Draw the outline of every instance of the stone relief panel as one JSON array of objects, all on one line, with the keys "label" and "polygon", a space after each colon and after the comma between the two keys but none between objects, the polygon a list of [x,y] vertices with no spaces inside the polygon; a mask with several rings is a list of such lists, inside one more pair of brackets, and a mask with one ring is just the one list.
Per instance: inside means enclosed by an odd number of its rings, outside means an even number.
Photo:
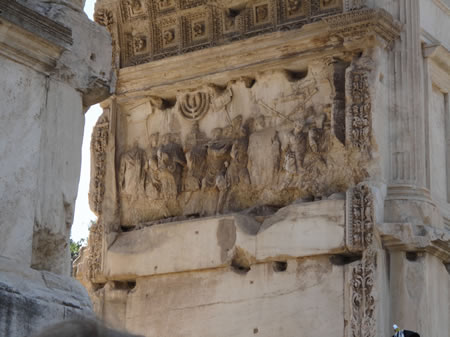
[{"label": "stone relief panel", "polygon": [[[115,49],[120,50],[121,67],[125,67],[226,43],[260,34],[276,31],[300,28],[305,24],[319,20],[323,17],[344,12],[344,4],[342,0],[259,0],[255,1],[201,0],[122,0],[118,1],[106,0],[99,0],[95,17],[97,22],[109,28],[117,45]],[[113,16],[119,19],[112,20]]]},{"label": "stone relief panel", "polygon": [[102,213],[102,204],[105,191],[106,158],[106,150],[108,144],[109,130],[109,109],[105,109],[102,115],[98,120],[93,131],[91,141],[91,176],[89,198],[90,207],[94,213],[98,216]]},{"label": "stone relief panel", "polygon": [[[259,205],[284,206],[300,198],[311,200],[324,198],[336,192],[342,192],[364,179],[370,160],[370,138],[364,148],[357,146],[346,146],[334,131],[346,127],[332,128],[334,124],[344,122],[342,118],[335,119],[336,92],[344,90],[335,88],[335,60],[324,59],[312,63],[301,75],[282,70],[260,73],[254,78],[238,78],[223,86],[208,85],[198,88],[180,91],[176,97],[153,98],[147,103],[132,107],[131,103],[120,104],[121,118],[119,138],[124,139],[118,149],[117,177],[118,181],[121,225],[127,227],[149,224],[165,219],[205,216],[236,211]],[[367,200],[355,198],[355,204]]]},{"label": "stone relief panel", "polygon": [[347,192],[347,246],[350,251],[355,252],[360,252],[370,247],[373,242],[374,214],[373,196],[370,187],[365,184],[360,184]]},{"label": "stone relief panel", "polygon": [[377,254],[375,249],[369,249],[364,252],[362,260],[351,268],[350,291],[350,327],[348,335],[350,337],[371,337],[376,336],[376,302],[375,293],[376,265]]},{"label": "stone relief panel", "polygon": [[372,127],[371,123],[372,119],[372,107],[370,87],[369,84],[373,66],[369,57],[364,56],[347,69],[346,74],[346,91],[347,99],[346,110],[347,108],[346,117],[347,121],[346,130],[346,140],[348,146],[356,147],[363,151],[370,147],[372,134],[371,133]]}]

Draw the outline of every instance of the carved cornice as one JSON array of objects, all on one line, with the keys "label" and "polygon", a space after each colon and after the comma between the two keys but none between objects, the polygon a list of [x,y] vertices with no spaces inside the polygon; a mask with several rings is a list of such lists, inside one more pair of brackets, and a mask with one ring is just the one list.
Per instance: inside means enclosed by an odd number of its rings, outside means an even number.
[{"label": "carved cornice", "polygon": [[[338,32],[354,28],[351,17],[358,17],[359,9],[336,17],[331,24],[321,19],[317,22],[304,25],[302,29],[270,33],[241,40],[218,47],[211,47],[206,50],[199,50],[189,55],[179,55],[151,62],[134,67],[127,67],[120,70],[118,81],[117,94],[126,94],[131,97],[141,90],[152,91],[151,95],[167,96],[187,87],[197,87],[203,85],[202,79],[207,78],[210,83],[225,84],[229,78],[238,78],[242,76],[252,77],[256,71],[275,69],[282,67],[286,67],[290,69],[305,69],[311,61],[325,57],[335,57],[345,58],[348,52],[373,47],[384,39],[370,39],[369,36],[378,36],[377,32],[383,32],[379,27],[383,27],[389,23],[393,26],[398,27],[387,13],[381,10],[363,10],[363,18],[368,19],[369,24],[364,30],[358,29],[358,38],[364,40],[356,45],[349,46],[345,44],[345,39],[337,38]],[[367,22],[360,19],[357,27],[363,27]],[[389,35],[388,43],[392,42],[393,35]],[[377,23],[380,19],[383,23]],[[141,91],[139,95],[145,94]]]},{"label": "carved cornice", "polygon": [[322,0],[275,0],[243,1],[236,7],[231,2],[223,0],[205,0],[187,1],[183,0],[147,1],[139,0],[110,2],[104,0],[97,3],[95,18],[98,23],[107,27],[113,33],[116,50],[120,50],[120,67],[122,68],[146,63],[212,47],[226,45],[234,42],[272,33],[298,30],[311,23],[324,22],[330,33],[347,38],[356,34],[362,38],[369,32],[378,34],[389,45],[399,34],[400,28],[385,10],[361,9],[364,1]]},{"label": "carved cornice", "polygon": [[64,26],[38,13],[27,7],[20,4],[15,1],[7,0],[0,0],[0,19],[3,19],[12,23],[35,35],[63,48],[69,48],[73,42],[71,29]]},{"label": "carved cornice", "polygon": [[55,67],[63,51],[68,49],[72,43],[71,30],[26,7],[19,4],[14,1],[4,0],[0,0],[0,54],[16,62],[29,66],[36,70],[48,73]]},{"label": "carved cornice", "polygon": [[426,252],[431,254],[439,258],[445,263],[450,263],[450,232],[445,229],[440,229],[424,225],[415,225],[408,223],[385,223],[377,225],[377,230],[379,233],[385,248],[395,251],[403,251]]},{"label": "carved cornice", "polygon": [[436,5],[438,7],[446,14],[450,16],[450,6],[447,4],[442,0],[433,0],[433,1]]},{"label": "carved cornice", "polygon": [[430,46],[425,46],[423,49],[425,57],[430,61],[431,65],[430,71],[431,73],[431,78],[434,84],[436,84],[439,88],[441,90],[445,92],[450,92],[450,52],[446,48],[441,45],[434,45]]},{"label": "carved cornice", "polygon": [[352,252],[360,252],[365,250],[372,244],[373,240],[374,217],[373,200],[373,196],[370,187],[365,184],[360,184],[347,192],[346,240],[347,249]]},{"label": "carved cornice", "polygon": [[375,34],[382,38],[388,47],[392,46],[395,40],[400,36],[401,30],[401,25],[393,20],[392,16],[384,10],[380,9],[362,9],[360,10],[352,11],[342,14],[340,14],[323,18],[323,19],[329,26],[329,30],[330,34],[337,36],[343,39],[354,39],[358,40],[364,38],[371,34]]}]

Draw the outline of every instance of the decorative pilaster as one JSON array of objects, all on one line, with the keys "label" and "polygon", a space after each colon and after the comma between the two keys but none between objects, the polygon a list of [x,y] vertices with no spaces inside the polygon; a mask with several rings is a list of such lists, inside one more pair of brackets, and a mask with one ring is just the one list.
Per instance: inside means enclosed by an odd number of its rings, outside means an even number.
[{"label": "decorative pilaster", "polygon": [[419,0],[399,0],[399,20],[405,25],[401,40],[397,42],[396,48],[392,55],[390,72],[393,77],[393,88],[390,103],[390,120],[388,124],[390,128],[391,160],[391,166],[390,183],[397,185],[411,185],[417,187],[425,187],[425,164],[423,100],[423,80],[422,67],[423,59],[421,50],[420,31]]},{"label": "decorative pilaster", "polygon": [[346,272],[348,291],[347,313],[350,324],[346,333],[346,337],[371,337],[376,335],[376,299],[375,295],[376,265],[377,254],[374,245],[373,233],[374,229],[374,204],[373,195],[370,187],[366,184],[362,183],[347,192],[347,221],[346,238],[348,250],[352,253],[362,255],[361,260],[349,266]]},{"label": "decorative pilaster", "polygon": [[351,301],[350,306],[351,307],[350,312],[351,316],[350,323],[350,330],[347,336],[350,337],[371,337],[376,336],[376,323],[375,314],[376,310],[375,287],[376,260],[377,256],[375,250],[369,250],[364,253],[363,259],[355,266],[351,268],[350,293],[350,297]]},{"label": "decorative pilaster", "polygon": [[365,184],[361,184],[347,192],[347,221],[346,240],[348,249],[352,252],[360,252],[365,250],[372,244],[373,240],[374,215],[373,204],[373,196],[370,187]]},{"label": "decorative pilaster", "polygon": [[94,128],[92,136],[91,145],[92,160],[91,169],[91,186],[89,196],[90,206],[93,212],[98,216],[102,213],[102,204],[105,191],[105,181],[107,148],[109,135],[109,109],[105,109]]}]

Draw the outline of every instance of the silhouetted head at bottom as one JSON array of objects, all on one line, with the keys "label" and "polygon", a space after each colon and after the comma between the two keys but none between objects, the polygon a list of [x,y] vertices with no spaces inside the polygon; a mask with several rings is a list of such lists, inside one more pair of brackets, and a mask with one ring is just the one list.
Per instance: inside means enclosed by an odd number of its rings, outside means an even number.
[{"label": "silhouetted head at bottom", "polygon": [[87,320],[69,320],[54,324],[45,328],[37,334],[33,335],[33,337],[104,337],[139,337],[139,336],[117,331],[106,327],[99,322],[92,320],[85,319]]}]

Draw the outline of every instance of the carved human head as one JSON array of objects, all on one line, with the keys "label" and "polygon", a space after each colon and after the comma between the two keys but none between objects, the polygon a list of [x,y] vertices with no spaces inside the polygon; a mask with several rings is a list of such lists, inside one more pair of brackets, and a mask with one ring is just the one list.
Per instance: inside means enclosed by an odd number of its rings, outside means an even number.
[{"label": "carved human head", "polygon": [[192,129],[192,133],[196,133],[200,132],[199,123],[198,119],[197,121],[196,119],[194,122],[193,120],[191,131]]},{"label": "carved human head", "polygon": [[232,125],[234,130],[239,130],[240,127],[242,123],[243,119],[244,118],[240,115],[239,115],[232,120]]},{"label": "carved human head", "polygon": [[125,333],[113,330],[106,327],[100,323],[92,320],[67,320],[47,327],[37,335],[33,334],[34,337],[58,337],[62,336],[93,337],[137,337],[136,335],[132,335]]},{"label": "carved human head", "polygon": [[265,116],[261,114],[262,115],[258,115],[255,120],[255,130],[258,131],[259,131],[265,128]]},{"label": "carved human head", "polygon": [[302,131],[304,127],[305,123],[303,119],[297,119],[294,123],[294,132],[298,133]]},{"label": "carved human head", "polygon": [[212,134],[212,138],[215,140],[217,140],[221,138],[222,134],[222,128],[214,128],[211,133]]},{"label": "carved human head", "polygon": [[316,128],[322,129],[324,127],[324,123],[326,118],[326,116],[323,112],[322,114],[316,115],[315,118],[315,124]]},{"label": "carved human head", "polygon": [[232,138],[233,134],[233,126],[231,125],[227,125],[223,130],[223,136],[226,138]]},{"label": "carved human head", "polygon": [[153,147],[157,147],[158,145],[159,137],[159,133],[158,132],[151,135],[150,136],[150,146]]},{"label": "carved human head", "polygon": [[161,141],[162,145],[166,145],[170,143],[171,143],[171,141],[172,137],[170,133],[167,133],[163,135]]}]

